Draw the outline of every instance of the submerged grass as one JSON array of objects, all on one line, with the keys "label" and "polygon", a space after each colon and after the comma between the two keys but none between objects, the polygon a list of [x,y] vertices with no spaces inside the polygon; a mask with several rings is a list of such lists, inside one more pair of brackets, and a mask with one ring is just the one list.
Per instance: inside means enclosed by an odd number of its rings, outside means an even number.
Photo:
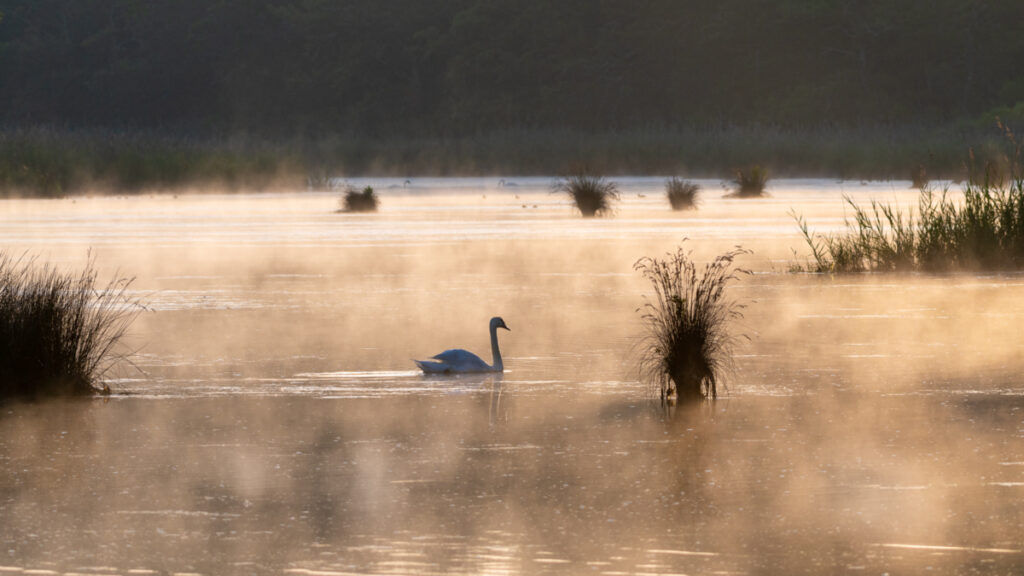
[{"label": "submerged grass", "polygon": [[613,202],[619,200],[619,193],[617,184],[602,177],[582,173],[561,178],[555,184],[552,193],[567,193],[571,198],[583,217],[589,217],[609,215],[613,209]]},{"label": "submerged grass", "polygon": [[699,191],[699,184],[676,177],[672,177],[666,180],[666,193],[671,206],[673,210],[677,210],[692,209],[696,208],[697,199],[697,195]]},{"label": "submerged grass", "polygon": [[717,397],[718,385],[724,372],[731,364],[731,353],[737,338],[731,330],[730,323],[741,317],[744,306],[728,298],[725,290],[729,283],[748,271],[734,266],[735,258],[750,252],[737,247],[717,257],[699,272],[689,253],[680,244],[675,253],[669,253],[662,259],[646,257],[637,261],[634,266],[653,286],[655,297],[640,308],[647,329],[640,360],[641,378],[656,385],[662,403],[675,398],[686,401]]},{"label": "submerged grass", "polygon": [[63,273],[49,265],[38,266],[33,260],[15,259],[0,252],[0,399],[16,397],[29,398],[63,395],[83,395],[110,390],[101,383],[105,374],[122,356],[115,350],[140,308],[138,301],[128,295],[131,280],[118,277],[99,290],[96,286],[97,274],[91,262],[79,274]]},{"label": "submerged grass", "polygon": [[341,201],[343,211],[348,212],[371,212],[378,210],[379,199],[376,195],[374,189],[368,185],[361,191],[352,186],[348,186],[345,191]]}]

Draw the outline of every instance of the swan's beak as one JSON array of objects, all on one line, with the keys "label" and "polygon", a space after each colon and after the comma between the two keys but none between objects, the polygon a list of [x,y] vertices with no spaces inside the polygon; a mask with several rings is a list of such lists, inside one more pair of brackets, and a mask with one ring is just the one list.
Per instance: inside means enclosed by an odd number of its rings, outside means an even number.
[{"label": "swan's beak", "polygon": [[507,330],[507,331],[511,331],[511,329],[505,325],[502,325],[501,328],[503,328]]}]

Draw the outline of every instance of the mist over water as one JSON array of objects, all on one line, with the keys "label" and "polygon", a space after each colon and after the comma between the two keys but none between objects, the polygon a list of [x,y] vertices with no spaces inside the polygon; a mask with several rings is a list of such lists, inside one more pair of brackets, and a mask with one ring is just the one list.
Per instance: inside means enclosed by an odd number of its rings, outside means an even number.
[{"label": "mist over water", "polygon": [[[90,247],[102,275],[134,274],[133,288],[147,302],[126,345],[138,352],[112,379],[113,398],[0,405],[0,572],[270,574],[822,574],[1004,574],[1024,571],[1024,347],[1018,330],[1024,317],[1024,275],[1010,274],[813,276],[786,273],[807,251],[788,210],[803,214],[817,232],[840,230],[844,219],[842,195],[914,205],[917,193],[901,182],[776,181],[764,200],[728,200],[719,182],[705,180],[698,211],[670,212],[660,179],[620,179],[624,196],[613,218],[582,220],[560,196],[548,194],[549,179],[490,179],[353,180],[377,188],[382,204],[377,214],[338,214],[336,193],[292,193],[0,201],[0,247],[70,267],[84,264]],[[632,263],[674,249],[683,237],[701,260],[739,244],[755,252],[740,263],[755,272],[730,289],[747,304],[728,394],[715,404],[662,410],[637,378],[636,353],[645,285]],[[424,378],[412,363],[448,348],[467,348],[489,361],[487,320],[500,314],[513,331],[499,334],[505,374],[455,378]]]}]

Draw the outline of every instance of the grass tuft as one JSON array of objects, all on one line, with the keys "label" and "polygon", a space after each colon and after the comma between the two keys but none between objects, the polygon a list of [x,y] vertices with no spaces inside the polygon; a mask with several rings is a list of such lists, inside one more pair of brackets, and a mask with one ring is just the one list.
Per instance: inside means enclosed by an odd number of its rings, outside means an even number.
[{"label": "grass tuft", "polygon": [[581,173],[559,179],[553,187],[552,193],[567,193],[572,199],[575,205],[584,217],[589,217],[609,215],[612,211],[614,201],[619,200],[619,192],[617,184],[602,177]]},{"label": "grass tuft", "polygon": [[744,306],[728,298],[725,290],[729,283],[750,271],[734,267],[735,258],[750,252],[737,247],[717,257],[699,272],[689,253],[680,244],[675,253],[668,253],[663,259],[644,257],[633,265],[654,287],[654,298],[640,308],[647,332],[642,348],[640,363],[641,377],[656,386],[662,403],[675,398],[688,401],[717,397],[718,386],[723,374],[731,365],[731,355],[736,339],[730,328],[730,322],[741,317]]},{"label": "grass tuft", "polygon": [[[854,213],[854,219],[846,221],[846,233],[837,235],[812,234],[803,218],[793,214],[805,240],[811,248],[813,263],[808,263],[808,270],[819,272],[840,272],[922,270],[926,271],[961,270],[1019,270],[1024,268],[1024,171],[1022,167],[1022,151],[1012,132],[1006,129],[1005,137],[1010,149],[1005,161],[1007,168],[997,175],[994,168],[986,167],[986,174],[981,178],[972,173],[964,188],[962,199],[953,198],[945,189],[939,195],[927,187],[920,191],[916,220],[912,209],[905,213],[897,207],[872,202],[870,211],[845,198]],[[975,166],[973,150],[969,167]]]},{"label": "grass tuft", "polygon": [[697,202],[697,195],[699,191],[699,185],[693,182],[681,179],[677,177],[672,177],[666,180],[666,192],[671,206],[673,210],[695,209]]},{"label": "grass tuft", "polygon": [[862,208],[848,198],[844,199],[854,211],[854,219],[846,222],[847,232],[837,235],[812,234],[804,220],[794,214],[801,232],[811,249],[813,261],[807,268],[815,272],[905,271],[909,270],[940,271],[956,269],[967,270],[1018,270],[1024,267],[1024,180],[1017,178],[1006,188],[966,185],[962,201],[955,201],[945,191],[938,195],[927,188],[920,193],[916,222],[912,209],[906,213],[897,208],[872,202],[870,210]]},{"label": "grass tuft", "polygon": [[914,251],[916,243],[913,214],[905,214],[897,208],[872,201],[870,210],[862,208],[845,195],[844,200],[854,212],[853,220],[846,219],[847,233],[839,235],[811,234],[805,219],[791,211],[805,240],[811,249],[814,264],[808,266],[810,271],[847,273],[868,270],[900,271],[914,269],[916,265]]},{"label": "grass tuft", "polygon": [[737,169],[734,175],[733,182],[736,186],[736,190],[727,196],[735,198],[755,198],[764,196],[764,192],[769,178],[767,170],[755,165],[744,169]]},{"label": "grass tuft", "polygon": [[352,186],[348,186],[345,191],[343,196],[340,201],[342,205],[342,210],[346,212],[372,212],[378,210],[379,200],[372,187],[368,186],[361,191]]},{"label": "grass tuft", "polygon": [[131,279],[114,279],[102,289],[95,289],[97,275],[91,261],[80,274],[64,273],[49,265],[37,266],[34,260],[14,259],[0,252],[0,390],[0,399],[16,397],[29,398],[66,395],[84,395],[109,390],[102,382],[103,377],[122,355],[115,350],[140,309],[139,302],[128,295]]}]

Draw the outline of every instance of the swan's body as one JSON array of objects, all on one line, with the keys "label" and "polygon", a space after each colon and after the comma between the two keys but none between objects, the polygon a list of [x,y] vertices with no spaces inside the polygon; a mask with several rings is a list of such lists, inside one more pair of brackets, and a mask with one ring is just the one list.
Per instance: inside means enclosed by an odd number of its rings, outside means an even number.
[{"label": "swan's body", "polygon": [[415,360],[416,365],[427,374],[445,374],[491,372],[503,372],[503,365],[497,339],[497,328],[509,329],[501,317],[495,317],[490,320],[489,328],[493,361],[493,365],[489,365],[478,356],[464,349],[450,349],[432,357],[432,361],[425,361]]}]

